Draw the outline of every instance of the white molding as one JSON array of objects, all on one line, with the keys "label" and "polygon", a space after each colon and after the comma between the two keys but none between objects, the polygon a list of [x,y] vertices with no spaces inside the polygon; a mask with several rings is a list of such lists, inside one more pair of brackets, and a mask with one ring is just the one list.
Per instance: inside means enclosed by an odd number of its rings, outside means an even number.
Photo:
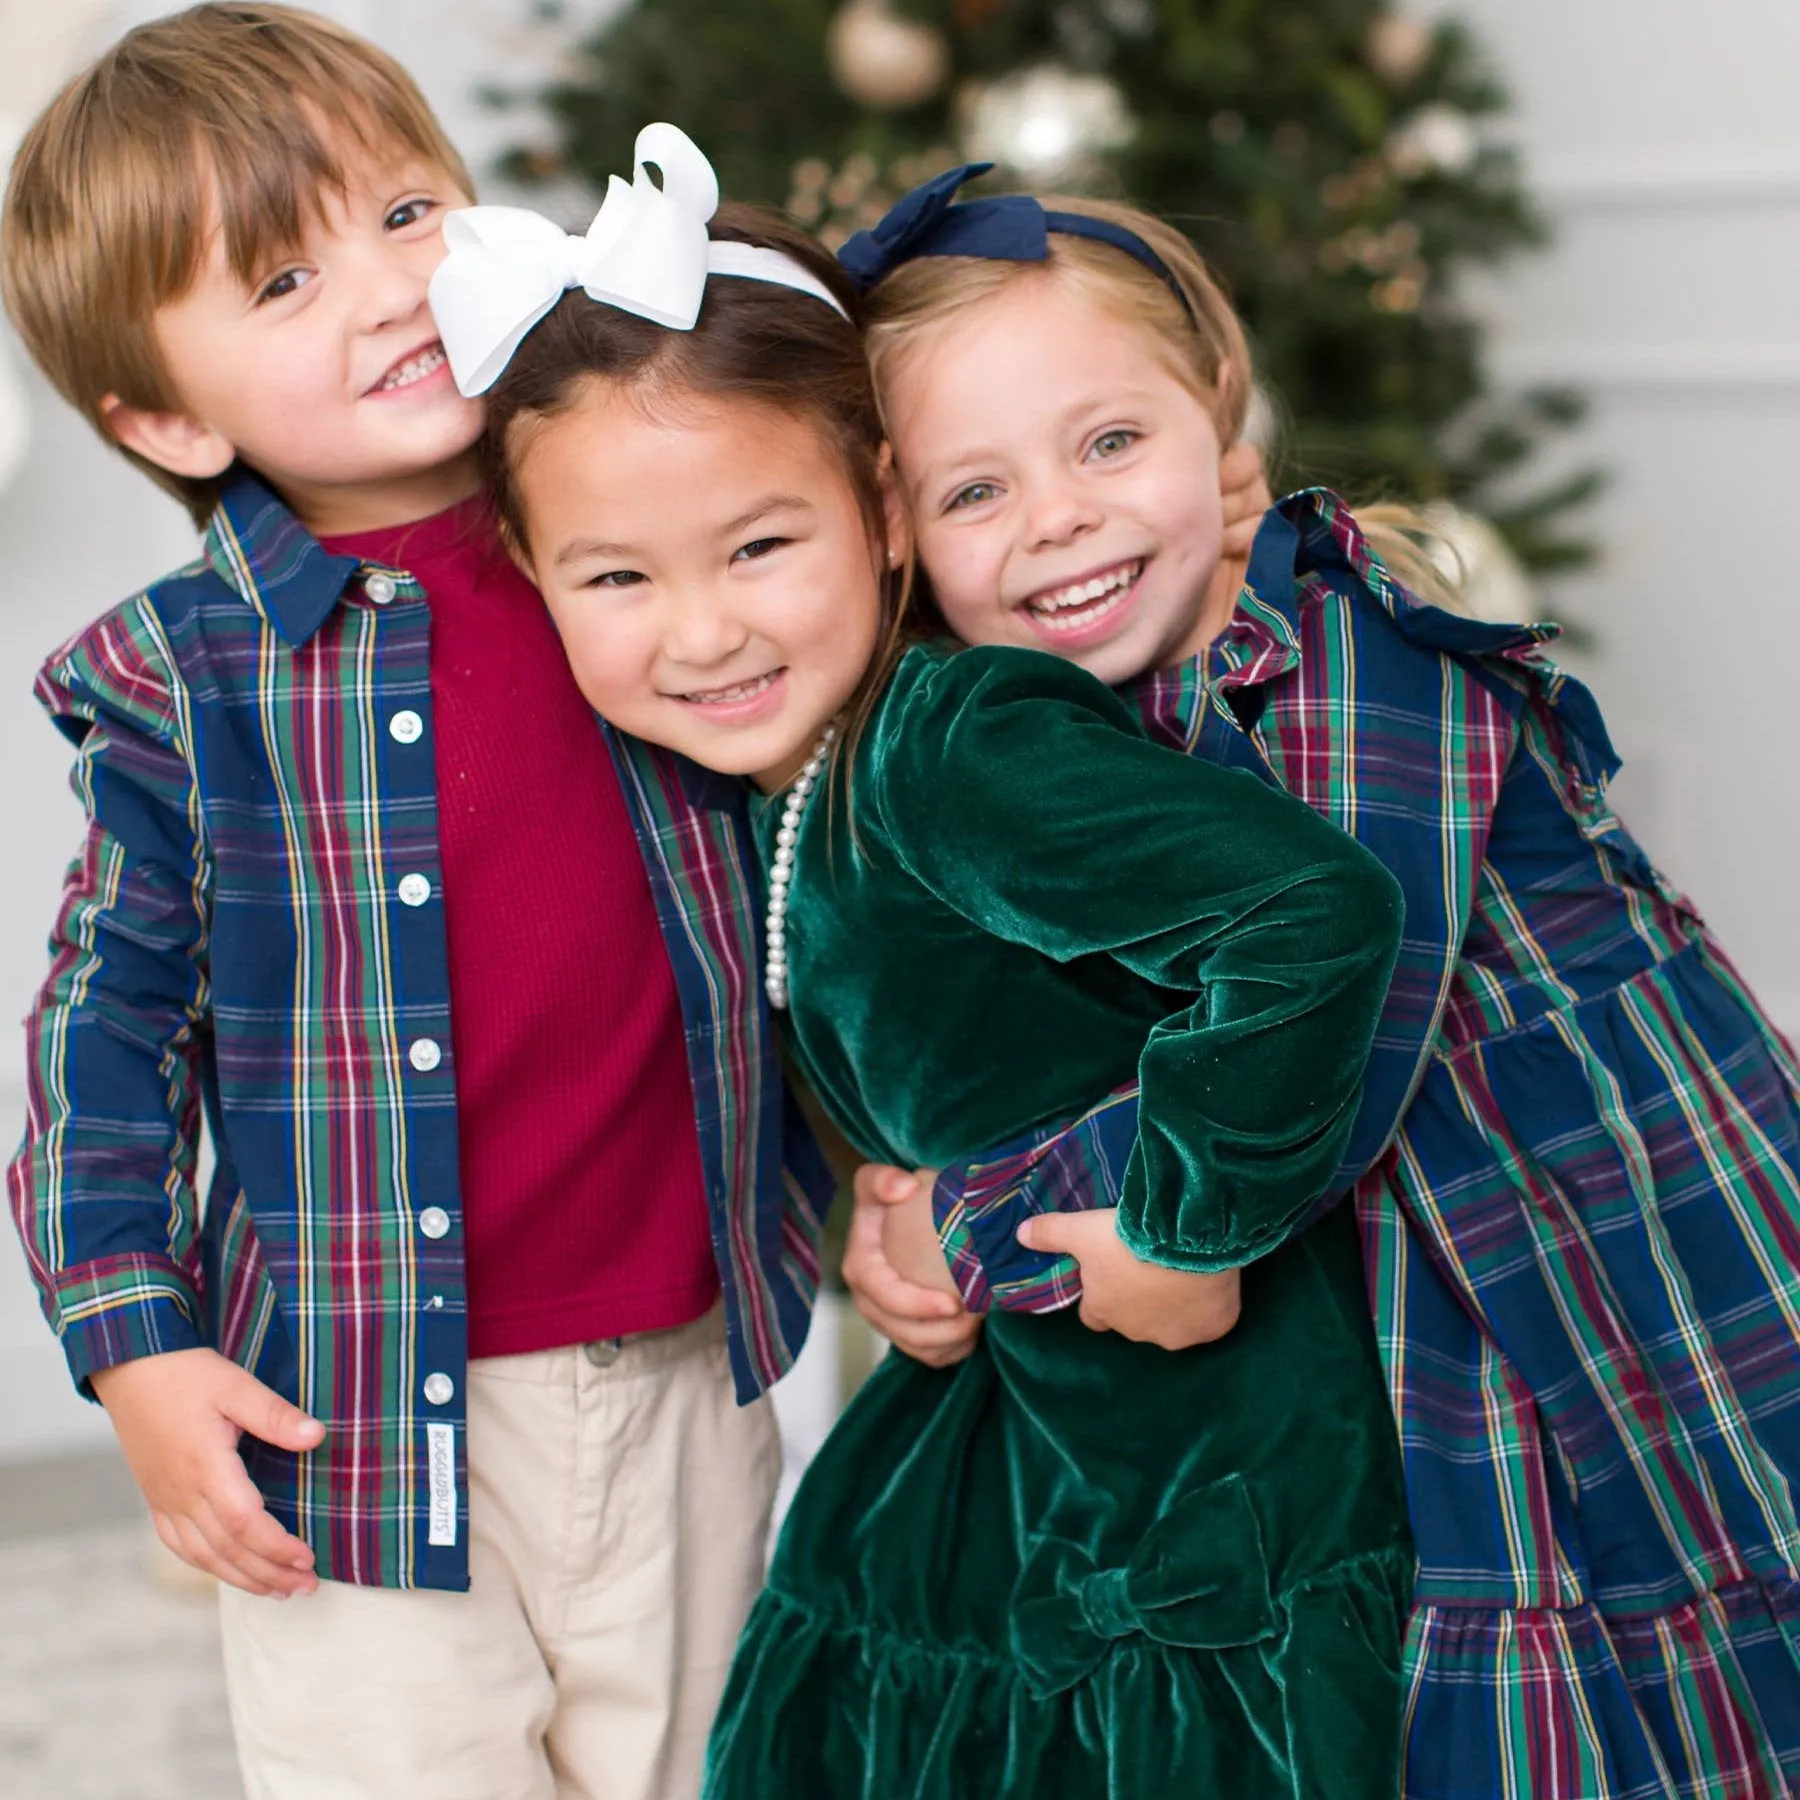
[{"label": "white molding", "polygon": [[1508,384],[1564,383],[1595,391],[1630,392],[1703,392],[1792,396],[1800,393],[1800,349],[1791,344],[1748,345],[1716,344],[1625,346],[1564,342],[1497,348],[1492,359],[1496,375]]},{"label": "white molding", "polygon": [[1562,216],[1622,211],[1670,211],[1704,208],[1800,206],[1800,158],[1791,153],[1756,150],[1728,156],[1698,157],[1663,163],[1638,159],[1598,158],[1549,159],[1527,167],[1527,185],[1550,210]]}]

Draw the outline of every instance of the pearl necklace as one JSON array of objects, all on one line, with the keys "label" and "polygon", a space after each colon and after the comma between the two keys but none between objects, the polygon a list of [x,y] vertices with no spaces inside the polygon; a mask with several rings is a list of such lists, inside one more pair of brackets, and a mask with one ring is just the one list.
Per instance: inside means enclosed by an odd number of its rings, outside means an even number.
[{"label": "pearl necklace", "polygon": [[776,847],[770,875],[767,916],[767,955],[764,985],[771,1008],[786,1010],[789,995],[786,944],[786,922],[799,822],[820,777],[838,728],[835,723],[827,725],[816,747],[802,767],[785,804],[776,835]]}]

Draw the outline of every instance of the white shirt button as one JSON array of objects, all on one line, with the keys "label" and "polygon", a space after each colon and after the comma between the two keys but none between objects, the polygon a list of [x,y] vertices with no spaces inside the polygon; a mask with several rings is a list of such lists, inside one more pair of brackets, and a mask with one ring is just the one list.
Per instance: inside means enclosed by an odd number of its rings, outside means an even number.
[{"label": "white shirt button", "polygon": [[433,1372],[426,1377],[423,1386],[424,1396],[429,1403],[435,1406],[442,1406],[452,1398],[455,1392],[454,1383],[448,1375],[441,1372]]},{"label": "white shirt button", "polygon": [[377,572],[369,575],[364,582],[364,590],[369,600],[377,605],[386,605],[396,597],[397,585],[393,577],[385,573]]},{"label": "white shirt button", "polygon": [[427,1038],[421,1038],[412,1043],[408,1052],[409,1060],[413,1068],[422,1073],[430,1072],[438,1067],[442,1059],[442,1053],[437,1041]]},{"label": "white shirt button", "polygon": [[419,1228],[425,1237],[435,1240],[443,1238],[449,1232],[450,1222],[447,1212],[439,1207],[433,1206],[424,1209],[419,1216]]},{"label": "white shirt button", "polygon": [[397,891],[399,899],[408,907],[418,907],[424,905],[431,895],[431,883],[427,877],[419,873],[409,873],[399,880]]},{"label": "white shirt button", "polygon": [[412,744],[420,738],[423,732],[423,723],[419,714],[411,710],[401,710],[395,714],[390,722],[390,734],[400,744]]}]

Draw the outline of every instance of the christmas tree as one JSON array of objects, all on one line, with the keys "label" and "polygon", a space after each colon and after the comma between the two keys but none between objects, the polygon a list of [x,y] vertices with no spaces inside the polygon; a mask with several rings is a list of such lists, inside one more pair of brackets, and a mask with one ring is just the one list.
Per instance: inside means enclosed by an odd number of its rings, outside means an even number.
[{"label": "christmas tree", "polygon": [[1579,565],[1588,549],[1567,521],[1599,484],[1592,471],[1533,488],[1526,465],[1545,437],[1579,417],[1579,399],[1564,390],[1494,395],[1484,378],[1480,330],[1456,292],[1459,267],[1500,260],[1543,237],[1510,153],[1483,129],[1505,102],[1466,33],[1453,23],[1424,24],[1373,0],[635,0],[583,44],[564,78],[539,95],[556,141],[515,151],[509,172],[528,179],[574,176],[597,187],[629,166],[639,125],[663,117],[692,130],[714,160],[727,196],[780,205],[835,245],[924,177],[961,161],[992,160],[1001,166],[975,193],[1012,188],[1125,195],[1184,227],[1223,276],[1253,334],[1261,390],[1272,406],[1277,484],[1324,482],[1352,496],[1437,500],[1490,519],[1520,560],[1536,573]]}]

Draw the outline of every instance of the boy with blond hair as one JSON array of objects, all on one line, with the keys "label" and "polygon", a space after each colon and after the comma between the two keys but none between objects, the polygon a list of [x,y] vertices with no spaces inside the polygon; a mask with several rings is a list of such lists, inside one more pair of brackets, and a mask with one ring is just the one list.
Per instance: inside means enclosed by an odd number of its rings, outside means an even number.
[{"label": "boy with blond hair", "polygon": [[[723,783],[600,728],[579,696],[536,594],[499,552],[475,490],[480,410],[457,395],[425,301],[444,211],[470,200],[469,177],[411,80],[371,44],[287,6],[215,3],[134,30],[63,91],[17,153],[0,245],[7,307],[41,368],[98,430],[187,507],[205,535],[200,558],[118,607],[49,658],[37,694],[72,743],[87,827],[52,936],[52,970],[29,1019],[29,1118],[9,1190],[34,1277],[78,1384],[106,1407],[165,1544],[221,1581],[226,1672],[249,1794],[278,1800],[690,1795],[727,1658],[755,1587],[780,1455],[765,1390],[798,1351],[815,1282],[823,1169],[784,1100],[761,996],[740,799]],[[203,1119],[216,1155],[204,1204],[195,1187]]]}]

